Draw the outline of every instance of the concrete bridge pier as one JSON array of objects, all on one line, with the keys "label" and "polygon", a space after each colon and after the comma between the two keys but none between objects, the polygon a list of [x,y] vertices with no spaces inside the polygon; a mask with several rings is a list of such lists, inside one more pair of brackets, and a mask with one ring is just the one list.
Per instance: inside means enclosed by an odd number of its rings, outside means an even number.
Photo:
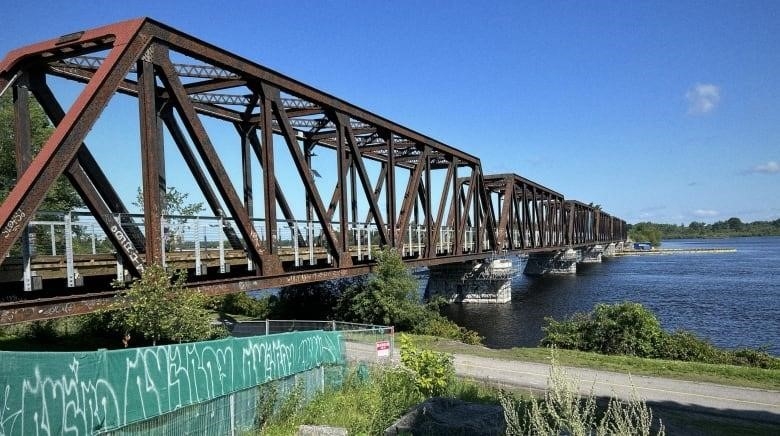
[{"label": "concrete bridge pier", "polygon": [[618,244],[612,243],[608,244],[604,249],[604,252],[602,253],[604,257],[614,257],[618,251],[622,250],[622,241],[619,248]]},{"label": "concrete bridge pier", "polygon": [[523,274],[534,276],[539,276],[549,274],[576,274],[576,265],[580,257],[577,251],[569,249],[552,252],[534,253],[530,254]]},{"label": "concrete bridge pier", "polygon": [[426,293],[427,297],[442,296],[450,302],[473,303],[505,303],[511,301],[511,279],[518,271],[509,259],[495,259],[477,263],[446,264],[429,267],[429,279]]},{"label": "concrete bridge pier", "polygon": [[602,255],[606,249],[601,245],[595,245],[586,248],[580,251],[580,263],[601,263],[602,259]]}]

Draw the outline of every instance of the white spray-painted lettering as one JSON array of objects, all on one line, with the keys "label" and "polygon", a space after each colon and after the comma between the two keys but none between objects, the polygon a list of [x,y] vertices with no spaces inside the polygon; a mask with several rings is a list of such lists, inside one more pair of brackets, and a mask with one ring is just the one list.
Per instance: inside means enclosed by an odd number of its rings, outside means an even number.
[{"label": "white spray-painted lettering", "polygon": [[10,237],[12,233],[18,230],[26,216],[25,212],[19,209],[12,215],[10,219],[7,223],[2,232],[4,238]]},{"label": "white spray-painted lettering", "polygon": [[110,229],[112,233],[121,247],[126,252],[134,266],[141,272],[143,271],[144,267],[142,262],[140,262],[139,255],[133,244],[122,228],[114,224]]}]

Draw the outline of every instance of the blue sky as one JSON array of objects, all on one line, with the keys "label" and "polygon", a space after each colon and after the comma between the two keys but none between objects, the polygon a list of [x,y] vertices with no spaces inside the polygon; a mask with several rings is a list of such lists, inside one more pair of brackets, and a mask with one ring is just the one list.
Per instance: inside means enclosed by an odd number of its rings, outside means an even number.
[{"label": "blue sky", "polygon": [[[345,1],[190,1],[80,2],[6,0],[0,39],[0,56],[17,47],[79,30],[145,15],[267,66],[481,158],[485,173],[514,172],[561,192],[568,198],[601,204],[606,211],[632,222],[648,220],[668,223],[711,222],[736,216],[748,221],[780,218],[780,1],[575,2]],[[134,192],[139,180],[116,181],[120,192]]]}]

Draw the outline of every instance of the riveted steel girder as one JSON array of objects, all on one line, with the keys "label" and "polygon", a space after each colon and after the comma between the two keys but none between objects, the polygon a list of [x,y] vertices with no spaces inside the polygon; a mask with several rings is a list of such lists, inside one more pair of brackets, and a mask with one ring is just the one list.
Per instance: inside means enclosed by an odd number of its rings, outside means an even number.
[{"label": "riveted steel girder", "polygon": [[[479,158],[291,78],[145,17],[61,37],[15,50],[0,63],[0,93],[13,87],[17,117],[14,130],[18,160],[18,180],[0,207],[0,258],[6,259],[57,177],[64,175],[70,180],[132,274],[139,275],[146,264],[164,262],[165,253],[162,199],[166,191],[165,141],[171,138],[212,213],[233,223],[221,227],[232,249],[243,252],[251,263],[241,275],[208,282],[192,276],[189,286],[235,291],[249,283],[273,284],[310,282],[370,269],[371,262],[354,250],[368,231],[377,236],[378,244],[398,248],[410,264],[427,265],[481,259],[496,251],[557,250],[561,247],[614,241],[625,237],[626,223],[584,203],[565,201],[561,194],[514,174],[484,176]],[[113,187],[110,173],[103,170],[83,141],[115,93],[137,98],[143,194],[144,231],[129,220],[125,202]],[[303,241],[301,225],[292,213],[300,207],[297,201],[305,204],[307,230],[319,229],[318,241],[329,260],[285,261],[281,252],[282,230],[289,229]],[[26,93],[28,88],[55,125],[54,132],[35,156],[29,152]],[[85,84],[74,103],[64,109],[46,83],[48,75]],[[225,145],[210,134],[204,119],[228,124],[235,137]],[[317,171],[335,174],[335,185],[328,208],[316,179]],[[289,187],[280,183],[282,173],[294,176],[303,192],[301,199],[287,194]],[[232,178],[223,154],[233,152],[240,156],[240,176]],[[312,168],[312,156],[317,152],[336,157],[329,168]],[[263,207],[255,207],[255,185],[262,185]],[[417,233],[415,245],[408,240],[414,226]],[[360,207],[365,211],[365,222],[357,218]],[[293,165],[278,165],[281,157]],[[285,218],[277,221],[277,207]],[[263,172],[256,178],[253,168]]]}]

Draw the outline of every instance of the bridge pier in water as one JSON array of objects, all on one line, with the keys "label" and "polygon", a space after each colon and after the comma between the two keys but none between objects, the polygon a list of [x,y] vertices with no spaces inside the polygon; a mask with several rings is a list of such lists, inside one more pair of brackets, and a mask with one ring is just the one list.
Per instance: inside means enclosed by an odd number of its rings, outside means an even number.
[{"label": "bridge pier in water", "polygon": [[585,264],[594,263],[602,263],[602,256],[605,250],[602,245],[595,245],[593,246],[587,247],[580,250],[580,258],[579,263],[587,263]]},{"label": "bridge pier in water", "polygon": [[512,278],[518,271],[509,259],[497,259],[478,263],[462,263],[431,266],[429,270],[429,278],[426,293],[427,297],[442,296],[450,302],[473,303],[505,303],[511,301],[511,284]]},{"label": "bridge pier in water", "polygon": [[572,249],[566,249],[552,252],[530,253],[524,272],[525,275],[538,276],[550,274],[572,274],[576,273],[576,267],[579,257],[578,252]]}]

